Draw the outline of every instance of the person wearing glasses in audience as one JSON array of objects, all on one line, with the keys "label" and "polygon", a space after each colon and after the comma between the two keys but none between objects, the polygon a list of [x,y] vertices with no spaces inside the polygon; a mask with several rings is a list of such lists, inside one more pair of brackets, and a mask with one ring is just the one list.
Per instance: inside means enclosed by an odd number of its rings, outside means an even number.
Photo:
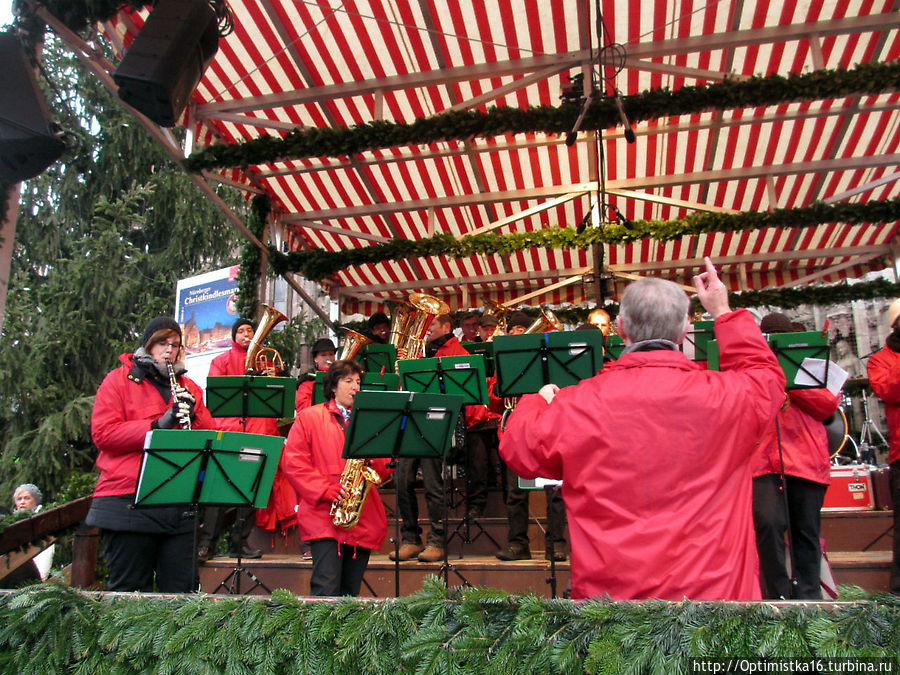
[{"label": "person wearing glasses in audience", "polygon": [[202,392],[198,385],[184,375],[185,369],[182,359],[182,334],[180,326],[170,317],[157,317],[146,325],[139,349],[119,356],[120,366],[106,375],[97,392],[92,415],[92,438],[99,451],[97,463],[100,472],[86,524],[100,528],[109,575],[107,591],[188,592],[193,588],[192,566],[194,518],[181,506],[134,509],[133,505],[147,432],[158,429],[216,429],[215,423],[203,401]]}]

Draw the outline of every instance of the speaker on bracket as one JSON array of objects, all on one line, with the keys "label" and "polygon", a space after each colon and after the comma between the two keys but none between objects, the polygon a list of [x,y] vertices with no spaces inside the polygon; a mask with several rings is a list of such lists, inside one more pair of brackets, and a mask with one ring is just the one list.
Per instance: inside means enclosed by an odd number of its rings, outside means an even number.
[{"label": "speaker on bracket", "polygon": [[120,99],[136,109],[161,126],[173,127],[218,48],[218,29],[216,13],[207,0],[158,0],[140,32],[136,37],[113,75]]},{"label": "speaker on bracket", "polygon": [[19,39],[10,32],[0,33],[0,61],[3,65],[3,75],[0,79],[0,180],[11,183],[16,183],[38,175],[61,156],[65,149],[65,145],[60,128],[51,118],[47,103],[39,87],[33,68]]}]

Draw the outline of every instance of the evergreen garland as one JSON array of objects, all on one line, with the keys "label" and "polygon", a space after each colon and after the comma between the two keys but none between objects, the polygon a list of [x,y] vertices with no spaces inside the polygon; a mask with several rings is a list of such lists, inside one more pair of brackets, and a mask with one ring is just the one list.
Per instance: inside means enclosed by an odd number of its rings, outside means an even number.
[{"label": "evergreen garland", "polygon": [[[377,149],[409,145],[428,145],[439,142],[468,140],[472,138],[525,133],[561,134],[570,131],[582,108],[581,104],[567,102],[557,107],[541,106],[525,109],[510,107],[493,107],[484,112],[476,110],[449,111],[408,123],[377,120],[349,127],[296,129],[281,137],[266,135],[239,143],[210,145],[192,154],[185,162],[185,167],[192,172],[230,167],[243,167],[309,157],[342,157]],[[750,108],[843,97],[862,94],[873,95],[893,91],[900,87],[900,64],[900,60],[886,63],[862,63],[851,69],[822,69],[803,74],[756,76],[746,79],[726,79],[722,82],[683,87],[675,91],[665,88],[649,90],[623,98],[624,109],[632,122],[725,109]],[[580,126],[582,130],[607,129],[622,123],[614,99],[606,98],[592,103]]]},{"label": "evergreen garland", "polygon": [[851,602],[832,604],[746,604],[730,603],[574,601],[517,595],[486,588],[447,589],[439,578],[429,577],[420,592],[403,598],[382,600],[352,599],[306,602],[280,589],[269,598],[202,596],[149,597],[141,594],[115,597],[86,593],[50,583],[0,595],[0,668],[3,672],[34,673],[106,672],[323,673],[532,673],[690,672],[690,658],[775,657],[879,657],[897,660],[900,652],[900,598],[888,595],[867,596],[858,588],[841,588]]},{"label": "evergreen garland", "polygon": [[752,230],[768,227],[790,227],[801,228],[836,222],[854,225],[869,223],[887,223],[900,219],[900,197],[889,200],[854,203],[825,204],[821,202],[805,207],[744,212],[736,214],[699,212],[690,214],[683,219],[665,221],[653,220],[635,220],[629,228],[617,223],[587,229],[579,234],[574,227],[551,227],[531,232],[503,234],[495,232],[464,236],[459,239],[448,233],[439,233],[427,239],[413,240],[398,238],[383,243],[331,252],[320,249],[297,251],[284,254],[270,247],[270,263],[276,273],[295,272],[309,279],[320,280],[350,266],[433,256],[464,258],[475,255],[507,255],[513,252],[533,248],[560,249],[587,248],[594,244],[627,244],[647,238],[668,241],[691,235]]},{"label": "evergreen garland", "polygon": [[[249,240],[245,240],[242,247],[238,280],[237,304],[238,316],[253,319],[257,313],[259,284],[261,275],[261,250]],[[271,200],[266,194],[260,194],[253,198],[250,217],[247,222],[247,227],[257,239],[261,239],[264,232],[271,209]]]}]

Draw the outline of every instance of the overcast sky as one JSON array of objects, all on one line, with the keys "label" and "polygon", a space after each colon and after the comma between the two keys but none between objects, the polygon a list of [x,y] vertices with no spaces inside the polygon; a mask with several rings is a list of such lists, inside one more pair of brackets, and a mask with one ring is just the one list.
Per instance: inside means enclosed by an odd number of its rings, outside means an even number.
[{"label": "overcast sky", "polygon": [[12,20],[12,13],[11,8],[12,4],[12,0],[0,0],[0,26],[4,26],[9,24]]}]

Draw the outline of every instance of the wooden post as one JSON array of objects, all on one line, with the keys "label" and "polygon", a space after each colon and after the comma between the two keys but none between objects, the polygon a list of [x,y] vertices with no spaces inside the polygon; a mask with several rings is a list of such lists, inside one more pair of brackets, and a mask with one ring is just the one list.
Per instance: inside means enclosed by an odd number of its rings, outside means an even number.
[{"label": "wooden post", "polygon": [[99,527],[90,527],[82,523],[74,536],[72,562],[69,586],[84,588],[91,588],[96,582],[96,570],[99,541]]}]

